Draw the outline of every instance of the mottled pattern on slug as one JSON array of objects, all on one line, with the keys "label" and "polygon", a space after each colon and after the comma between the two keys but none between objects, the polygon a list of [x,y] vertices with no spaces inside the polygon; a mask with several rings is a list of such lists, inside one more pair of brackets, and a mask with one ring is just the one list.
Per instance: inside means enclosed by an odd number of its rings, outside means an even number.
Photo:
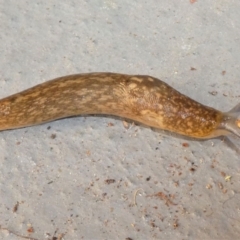
[{"label": "mottled pattern on slug", "polygon": [[189,136],[200,137],[205,137],[211,133],[218,126],[222,119],[222,113],[212,108],[203,105],[180,93],[165,83],[158,79],[147,76],[135,76],[130,78],[123,83],[121,83],[122,89],[118,95],[120,99],[132,108],[132,112],[137,116],[137,120],[151,126],[167,130]]},{"label": "mottled pattern on slug", "polygon": [[222,114],[218,111],[200,104],[178,92],[165,83],[155,78],[148,76],[116,74],[112,73],[90,73],[67,76],[55,79],[39,85],[1,100],[0,101],[0,130],[16,128],[39,124],[61,118],[84,114],[105,114],[114,115],[131,119],[147,125],[194,137],[204,137],[210,134],[219,124],[222,118]]}]

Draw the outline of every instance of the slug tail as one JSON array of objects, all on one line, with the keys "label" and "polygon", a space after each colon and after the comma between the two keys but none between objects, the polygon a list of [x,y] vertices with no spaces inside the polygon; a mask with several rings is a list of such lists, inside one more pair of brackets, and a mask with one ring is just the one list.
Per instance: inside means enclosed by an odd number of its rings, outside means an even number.
[{"label": "slug tail", "polygon": [[232,133],[237,136],[240,137],[240,103],[239,103],[232,109],[230,111],[223,114],[223,119],[219,127],[219,128],[228,132]]}]

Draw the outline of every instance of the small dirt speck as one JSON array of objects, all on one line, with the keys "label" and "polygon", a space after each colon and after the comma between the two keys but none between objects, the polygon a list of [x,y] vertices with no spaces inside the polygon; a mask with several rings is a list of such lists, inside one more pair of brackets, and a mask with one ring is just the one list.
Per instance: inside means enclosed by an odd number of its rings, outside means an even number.
[{"label": "small dirt speck", "polygon": [[116,180],[114,179],[106,179],[105,182],[107,184],[111,184],[116,182]]},{"label": "small dirt speck", "polygon": [[56,134],[51,134],[51,138],[54,139],[56,138]]}]

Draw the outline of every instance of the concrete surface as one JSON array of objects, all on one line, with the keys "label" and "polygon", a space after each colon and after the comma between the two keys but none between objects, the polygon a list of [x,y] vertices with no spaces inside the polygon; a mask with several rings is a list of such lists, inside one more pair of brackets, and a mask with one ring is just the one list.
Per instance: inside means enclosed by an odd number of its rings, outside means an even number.
[{"label": "concrete surface", "polygon": [[[153,129],[129,123],[130,128],[126,130],[121,119],[91,116],[67,119],[33,127],[0,133],[0,226],[0,239],[56,239],[240,239],[240,189],[240,156],[226,139],[221,138],[205,141],[196,141]],[[27,0],[9,1],[0,0],[0,72],[0,96],[4,97],[55,77],[76,73],[99,71],[107,71],[134,74],[148,74],[162,79],[180,91],[201,102],[224,111],[229,110],[240,101],[239,65],[240,61],[240,2],[236,0],[223,0],[215,1],[199,0],[194,3],[188,0],[137,1],[115,0],[65,0],[31,1]],[[230,139],[237,149],[240,145],[240,140],[234,137]]]}]

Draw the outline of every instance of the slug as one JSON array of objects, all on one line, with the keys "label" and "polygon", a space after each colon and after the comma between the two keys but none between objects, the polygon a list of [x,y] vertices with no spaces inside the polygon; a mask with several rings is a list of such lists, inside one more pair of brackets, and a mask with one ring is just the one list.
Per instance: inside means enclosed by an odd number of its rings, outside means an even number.
[{"label": "slug", "polygon": [[67,117],[88,114],[102,114],[113,115],[133,120],[152,127],[166,130],[194,138],[211,138],[232,133],[240,137],[240,104],[230,111],[226,113],[222,112],[201,104],[182,94],[159,79],[150,76],[142,75],[131,75],[112,73],[88,73],[61,77],[46,82],[0,100],[0,130],[14,129],[31,126]]}]

